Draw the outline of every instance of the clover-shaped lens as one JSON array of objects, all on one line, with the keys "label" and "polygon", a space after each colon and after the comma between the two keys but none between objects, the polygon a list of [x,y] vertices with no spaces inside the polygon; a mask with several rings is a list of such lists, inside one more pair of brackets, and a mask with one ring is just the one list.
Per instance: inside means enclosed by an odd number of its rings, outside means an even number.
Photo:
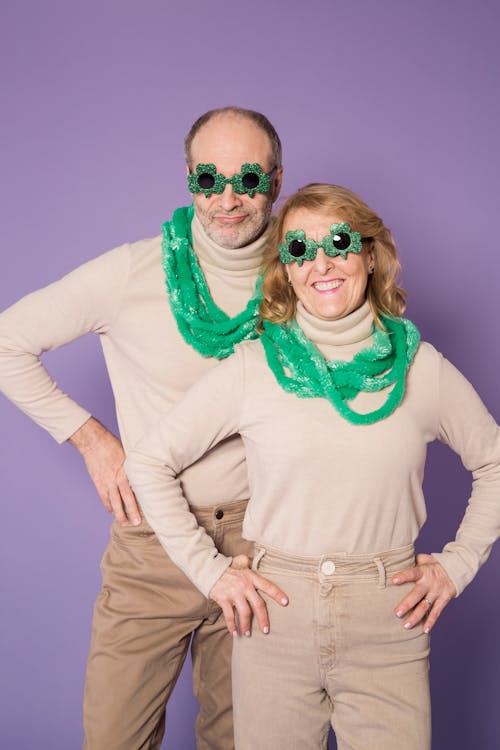
[{"label": "clover-shaped lens", "polygon": [[197,182],[200,189],[205,190],[210,190],[214,187],[215,183],[215,179],[214,175],[207,172],[203,172],[197,175]]},{"label": "clover-shaped lens", "polygon": [[191,172],[188,176],[188,188],[191,193],[195,194],[203,192],[207,198],[211,196],[212,192],[219,193],[223,191],[225,183],[225,179],[222,175],[218,175],[215,165],[211,163],[201,163],[196,165],[195,173]]},{"label": "clover-shaped lens", "polygon": [[270,191],[270,176],[263,172],[262,167],[257,163],[246,163],[241,166],[241,172],[233,176],[230,180],[236,193],[241,194],[245,193],[252,199],[256,192],[264,194]]},{"label": "clover-shaped lens", "polygon": [[347,250],[351,243],[351,239],[349,234],[345,232],[339,232],[333,235],[333,243],[334,247],[338,250]]},{"label": "clover-shaped lens", "polygon": [[254,190],[259,186],[260,176],[256,172],[250,171],[246,171],[242,176],[241,180],[243,187],[247,190]]},{"label": "clover-shaped lens", "polygon": [[294,239],[289,243],[288,248],[289,252],[293,257],[298,258],[302,257],[306,252],[306,246],[304,242],[300,240]]}]

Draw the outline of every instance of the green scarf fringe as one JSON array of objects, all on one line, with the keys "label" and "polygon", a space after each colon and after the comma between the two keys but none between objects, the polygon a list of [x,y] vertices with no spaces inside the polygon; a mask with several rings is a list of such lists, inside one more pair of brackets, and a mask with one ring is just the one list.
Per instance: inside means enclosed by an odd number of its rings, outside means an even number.
[{"label": "green scarf fringe", "polygon": [[[281,387],[288,392],[304,398],[318,397],[327,398],[343,418],[353,424],[371,424],[385,418],[394,412],[401,402],[404,395],[406,374],[413,360],[420,341],[419,331],[410,320],[382,315],[381,319],[386,331],[374,325],[373,345],[357,353],[350,362],[338,361],[326,361],[317,348],[306,336],[295,320],[287,325],[278,325],[264,320],[264,332],[261,337],[268,364]],[[361,414],[351,409],[347,403],[361,392],[377,392],[391,385],[395,385],[381,407],[365,414]]]},{"label": "green scarf fringe", "polygon": [[174,213],[172,219],[162,224],[162,263],[165,275],[165,282],[171,308],[180,333],[186,342],[205,357],[225,358],[234,351],[234,345],[244,340],[257,338],[256,328],[259,306],[262,296],[262,278],[258,277],[254,293],[243,311],[232,318],[219,308],[212,298],[196,256],[192,248],[191,224],[194,214],[194,206],[178,208]]}]

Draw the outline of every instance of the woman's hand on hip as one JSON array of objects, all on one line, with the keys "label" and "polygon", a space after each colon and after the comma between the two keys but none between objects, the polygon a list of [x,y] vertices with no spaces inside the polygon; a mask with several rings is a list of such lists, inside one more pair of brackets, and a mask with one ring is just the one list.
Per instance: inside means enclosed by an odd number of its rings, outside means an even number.
[{"label": "woman's hand on hip", "polygon": [[424,621],[424,632],[428,633],[432,628],[448,603],[456,596],[457,592],[455,587],[442,565],[430,554],[417,554],[416,559],[416,567],[407,568],[392,575],[392,583],[398,585],[409,582],[414,582],[415,586],[397,606],[395,610],[396,617],[403,618],[411,610],[411,614],[405,620],[403,624],[406,629],[414,627],[417,623]]},{"label": "woman's hand on hip", "polygon": [[251,626],[252,614],[256,617],[259,628],[263,634],[269,633],[270,625],[266,604],[258,592],[259,589],[282,606],[287,606],[289,597],[272,582],[250,569],[251,561],[245,555],[239,555],[233,559],[231,566],[226,570],[209,592],[209,598],[215,601],[221,608],[224,615],[229,632],[233,635],[238,635],[235,612],[236,612],[239,626],[239,632],[247,636],[251,636]]}]

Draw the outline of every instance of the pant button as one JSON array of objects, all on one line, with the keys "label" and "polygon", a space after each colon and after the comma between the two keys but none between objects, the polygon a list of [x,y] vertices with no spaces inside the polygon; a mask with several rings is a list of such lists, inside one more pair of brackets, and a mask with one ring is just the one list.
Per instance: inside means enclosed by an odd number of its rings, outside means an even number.
[{"label": "pant button", "polygon": [[322,563],[321,568],[321,572],[326,575],[332,575],[335,571],[335,563],[331,560],[327,560]]},{"label": "pant button", "polygon": [[218,509],[215,513],[215,517],[217,520],[221,520],[224,516],[224,512],[222,509]]}]

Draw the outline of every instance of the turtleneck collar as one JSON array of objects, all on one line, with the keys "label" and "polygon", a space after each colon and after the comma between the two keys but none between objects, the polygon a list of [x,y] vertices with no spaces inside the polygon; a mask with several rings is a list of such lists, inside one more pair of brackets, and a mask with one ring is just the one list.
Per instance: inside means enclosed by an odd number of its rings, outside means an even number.
[{"label": "turtleneck collar", "polygon": [[[300,300],[297,304],[296,319],[298,324],[308,338],[325,354],[331,355],[331,347],[346,347],[345,354],[351,354],[353,349],[358,350],[369,345],[373,330],[373,316],[368,302],[366,300],[361,307],[341,319],[330,321],[318,318],[306,310]],[[343,356],[339,352],[340,359]]]},{"label": "turtleneck collar", "polygon": [[191,225],[193,241],[193,248],[202,265],[222,270],[226,273],[232,273],[236,275],[245,274],[252,272],[256,273],[261,265],[265,246],[269,232],[269,226],[257,240],[243,247],[237,248],[223,248],[208,236],[195,213]]}]

